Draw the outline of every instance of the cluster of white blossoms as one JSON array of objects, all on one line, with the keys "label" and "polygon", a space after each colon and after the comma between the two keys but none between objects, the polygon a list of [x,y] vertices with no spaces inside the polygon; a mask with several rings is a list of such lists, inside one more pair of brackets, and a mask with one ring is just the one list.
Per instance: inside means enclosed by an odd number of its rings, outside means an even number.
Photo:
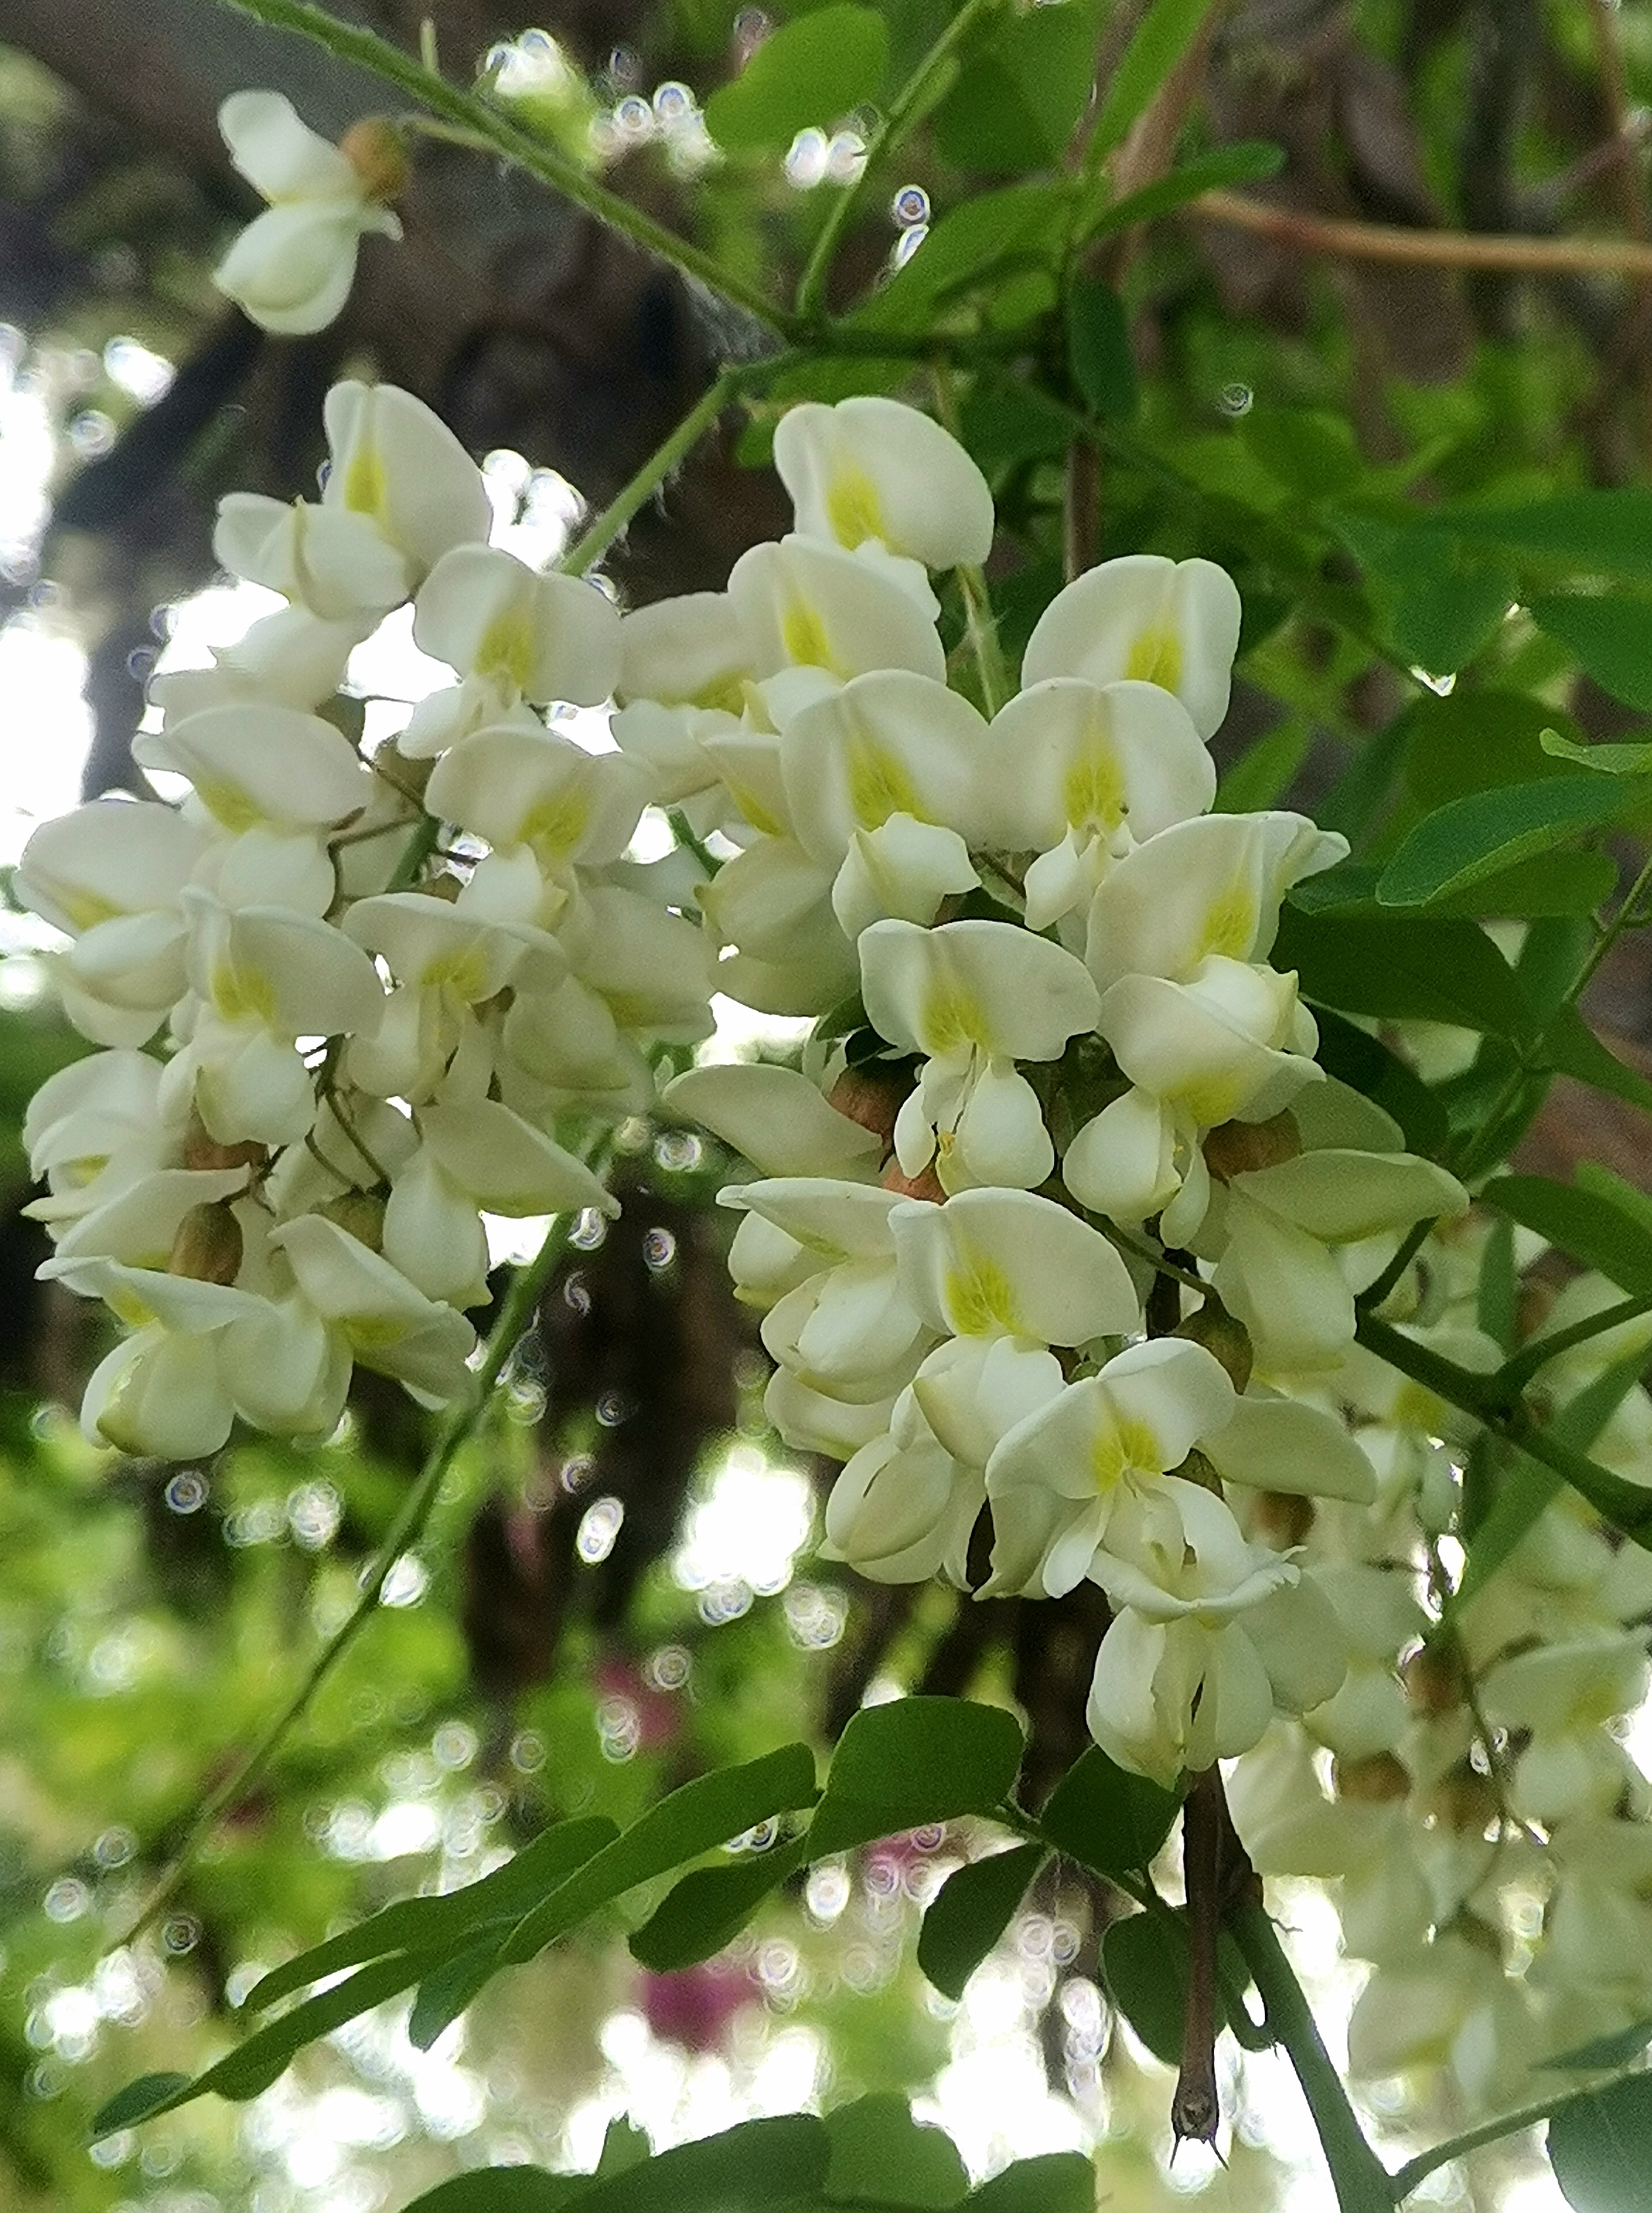
[{"label": "cluster of white blossoms", "polygon": [[[1364,2077],[1411,2076],[1437,2099],[1442,2081],[1469,2111],[1495,2110],[1538,2094],[1545,2063],[1652,2015],[1652,1790],[1624,1740],[1652,1684],[1645,1623],[1652,1609],[1652,1555],[1609,1530],[1581,1497],[1559,1486],[1489,1578],[1464,1582],[1449,1552],[1468,1438],[1460,1416],[1358,1350],[1335,1372],[1299,1386],[1348,1417],[1378,1478],[1377,1498],[1362,1512],[1322,1505],[1294,1528],[1349,1637],[1350,1670],[1338,1695],[1299,1722],[1281,1722],[1229,1778],[1235,1819],[1259,1869],[1333,1881],[1345,1949],[1373,1967],[1350,2023],[1350,2064]],[[1652,1318],[1641,1318],[1559,1353],[1538,1371],[1534,1388],[1569,1429],[1587,1407],[1592,1455],[1626,1481],[1652,1484],[1652,1399],[1633,1378],[1652,1349]],[[1503,1357],[1475,1319],[1484,1230],[1431,1240],[1423,1298],[1408,1329],[1460,1364],[1489,1371]],[[1570,1281],[1545,1310],[1540,1284],[1525,1289],[1548,1335],[1606,1310],[1619,1294],[1598,1277]]]},{"label": "cluster of white blossoms", "polygon": [[1454,1179],[1405,1151],[1390,1120],[1318,1068],[1313,1020],[1267,958],[1287,890],[1346,850],[1296,814],[1217,814],[1208,741],[1224,715],[1240,618],[1234,586],[1213,564],[1140,556],[1105,563],[1060,592],[1031,634],[1018,693],[991,716],[951,683],[930,571],[982,562],[995,527],[989,489],[966,454],[934,422],[881,398],[789,411],[774,442],[797,528],[741,558],[724,592],[661,602],[624,619],[616,741],[722,859],[698,891],[723,992],[765,1012],[817,1018],[802,1069],[707,1065],[676,1079],[668,1102],[718,1133],[759,1172],[724,1194],[742,1214],[730,1265],[777,1367],[766,1404],[788,1442],[846,1461],[826,1509],[827,1552],[883,1582],[943,1576],[983,1594],[1060,1595],[1088,1576],[1113,1606],[1088,1710],[1092,1733],[1119,1763],[1165,1781],[1256,1744],[1276,1711],[1317,1707],[1343,1682],[1345,1641],[1334,1612],[1295,1558],[1246,1534],[1224,1486],[1367,1500],[1374,1477],[1340,1413],[1283,1395],[1271,1379],[1338,1364],[1354,1339],[1356,1289],[1376,1277],[1411,1224],[1466,1205]]},{"label": "cluster of white blossoms", "polygon": [[[619,616],[609,598],[581,578],[537,573],[486,540],[491,512],[479,472],[437,418],[405,392],[343,382],[326,402],[331,463],[319,505],[235,494],[222,503],[215,547],[224,567],[286,599],[210,667],[155,680],[163,728],[135,741],[142,765],[188,783],[180,802],[101,797],[34,832],[15,877],[17,896],[70,940],[54,963],[66,1013],[100,1050],[51,1078],[32,1101],[24,1132],[56,1249],[44,1272],[108,1305],[130,1331],[91,1377],[82,1416],[88,1435],[130,1452],[181,1460],[222,1447],[235,1418],[283,1436],[326,1436],[338,1423],[354,1362],[399,1378],[427,1405],[448,1403],[466,1387],[489,1259],[484,1213],[527,1217],[615,1203],[552,1129],[594,1129],[650,1103],[650,1049],[707,1034],[711,971],[703,931],[629,881],[623,858],[650,792],[648,775],[620,753],[594,754],[546,725],[549,704],[599,704],[619,677]],[[351,649],[411,597],[415,641],[454,672],[375,753],[344,734],[360,722],[359,703],[334,700]]]}]

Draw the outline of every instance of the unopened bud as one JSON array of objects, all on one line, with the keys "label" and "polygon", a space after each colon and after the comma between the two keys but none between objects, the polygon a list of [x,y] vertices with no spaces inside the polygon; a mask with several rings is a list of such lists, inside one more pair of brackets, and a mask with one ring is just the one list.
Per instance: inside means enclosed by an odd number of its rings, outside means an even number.
[{"label": "unopened bud", "polygon": [[257,1142],[245,1141],[224,1145],[211,1138],[198,1119],[192,1117],[182,1148],[182,1166],[192,1170],[221,1170],[247,1166],[263,1167],[268,1160],[267,1148]]},{"label": "unopened bud", "polygon": [[927,1166],[915,1177],[907,1177],[900,1168],[898,1161],[892,1157],[881,1179],[882,1187],[906,1198],[929,1201],[937,1204],[943,1204],[948,1195],[940,1182],[933,1166]]},{"label": "unopened bud", "polygon": [[1202,1345],[1216,1358],[1228,1375],[1235,1391],[1243,1393],[1251,1379],[1253,1360],[1252,1343],[1247,1328],[1214,1297],[1208,1297],[1198,1309],[1178,1324],[1171,1334]]},{"label": "unopened bud", "polygon": [[909,1084],[905,1079],[884,1075],[865,1069],[850,1068],[838,1076],[829,1094],[829,1103],[835,1111],[879,1137],[887,1146],[892,1143],[895,1120]]},{"label": "unopened bud", "polygon": [[1428,1795],[1427,1808],[1446,1828],[1460,1836],[1483,1836],[1502,1812],[1497,1792],[1490,1778],[1465,1762],[1438,1781]]},{"label": "unopened bud", "polygon": [[1460,1656],[1452,1643],[1425,1643],[1401,1665],[1400,1675],[1411,1704],[1425,1715],[1436,1716],[1455,1710],[1463,1703],[1465,1686]]},{"label": "unopened bud", "polygon": [[339,143],[339,150],[356,170],[368,197],[382,204],[395,200],[405,188],[412,173],[403,134],[385,117],[368,117],[353,125]]},{"label": "unopened bud", "polygon": [[1238,1174],[1269,1167],[1299,1155],[1302,1149],[1298,1129],[1293,1114],[1288,1110],[1262,1122],[1230,1121],[1209,1131],[1204,1141],[1204,1155],[1212,1175],[1224,1183]]},{"label": "unopened bud", "polygon": [[376,1253],[381,1250],[385,1207],[384,1199],[368,1192],[353,1190],[326,1202],[316,1210]]},{"label": "unopened bud", "polygon": [[234,1284],[244,1255],[242,1230],[227,1201],[198,1204],[185,1213],[174,1236],[167,1263],[168,1273],[223,1285]]},{"label": "unopened bud", "polygon": [[1334,1759],[1332,1764],[1332,1782],[1338,1798],[1370,1804],[1401,1801],[1409,1795],[1412,1783],[1407,1770],[1393,1754],[1385,1752],[1359,1759]]}]

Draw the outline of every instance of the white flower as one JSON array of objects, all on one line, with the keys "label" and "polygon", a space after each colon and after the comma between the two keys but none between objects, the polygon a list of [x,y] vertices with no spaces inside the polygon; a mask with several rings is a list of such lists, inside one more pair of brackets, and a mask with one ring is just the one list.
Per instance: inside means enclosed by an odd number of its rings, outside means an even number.
[{"label": "white flower", "polygon": [[874,1133],[835,1110],[808,1077],[796,1070],[769,1064],[723,1064],[695,1068],[674,1079],[661,1094],[661,1104],[670,1112],[700,1124],[747,1159],[765,1176],[875,1177],[881,1148]]},{"label": "white flower", "polygon": [[1157,555],[1138,554],[1108,561],[1079,576],[1054,598],[1034,627],[1024,656],[1021,680],[1025,689],[1054,677],[1080,677],[1098,686],[1131,679],[1159,685],[1182,701],[1200,738],[1212,736],[1225,716],[1241,620],[1239,594],[1225,571],[1203,558],[1175,563]]},{"label": "white flower", "polygon": [[985,1494],[979,1470],[964,1466],[949,1454],[930,1432],[910,1392],[897,1402],[889,1431],[868,1442],[849,1460],[828,1497],[821,1558],[846,1562],[870,1581],[888,1583],[923,1581],[940,1572],[958,1588],[966,1588],[968,1542]]},{"label": "white flower", "polygon": [[747,638],[756,676],[765,679],[789,668],[818,671],[839,683],[875,670],[908,669],[944,682],[946,657],[932,618],[903,586],[836,546],[799,535],[753,546],[738,559],[728,578],[728,599]]},{"label": "white flower", "polygon": [[933,570],[984,563],[991,548],[994,527],[993,505],[986,481],[967,453],[942,426],[912,408],[880,396],[855,396],[831,406],[808,401],[788,410],[775,430],[774,465],[794,503],[796,531],[807,536],[829,540],[853,553],[870,543]]},{"label": "white flower", "polygon": [[454,1308],[425,1297],[393,1266],[333,1222],[309,1213],[274,1230],[271,1241],[284,1253],[303,1297],[323,1320],[337,1326],[359,1363],[398,1379],[423,1403],[442,1405],[461,1395],[469,1380],[466,1362],[476,1342],[473,1330]]},{"label": "white flower", "polygon": [[942,1188],[952,1191],[982,1183],[1029,1188],[1047,1178],[1055,1159],[1036,1094],[1014,1066],[1016,1060],[1058,1059],[1069,1038],[1093,1026],[1098,1003],[1089,977],[1076,957],[1029,931],[988,921],[962,921],[929,930],[891,918],[873,924],[858,939],[864,1003],[870,1023],[889,1043],[926,1056],[917,1084],[900,1110],[895,1130],[895,1149],[904,1174],[914,1177],[935,1157]]},{"label": "white flower", "polygon": [[344,304],[353,280],[359,239],[370,231],[399,240],[401,223],[383,201],[399,190],[406,174],[405,158],[387,125],[358,125],[347,142],[358,158],[308,129],[283,95],[264,90],[234,94],[219,109],[219,124],[235,167],[271,204],[241,235],[215,273],[215,283],[264,328],[283,335],[310,335],[333,321]]}]

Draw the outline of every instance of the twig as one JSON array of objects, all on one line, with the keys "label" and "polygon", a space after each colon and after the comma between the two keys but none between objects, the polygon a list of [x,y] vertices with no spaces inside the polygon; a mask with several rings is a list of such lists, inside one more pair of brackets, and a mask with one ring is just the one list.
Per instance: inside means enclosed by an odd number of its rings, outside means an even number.
[{"label": "twig", "polygon": [[1189,203],[1188,211],[1196,217],[1225,223],[1302,250],[1341,258],[1456,268],[1496,270],[1530,274],[1590,272],[1652,280],[1652,243],[1634,240],[1539,238],[1411,229],[1322,217],[1223,190],[1208,192]]}]

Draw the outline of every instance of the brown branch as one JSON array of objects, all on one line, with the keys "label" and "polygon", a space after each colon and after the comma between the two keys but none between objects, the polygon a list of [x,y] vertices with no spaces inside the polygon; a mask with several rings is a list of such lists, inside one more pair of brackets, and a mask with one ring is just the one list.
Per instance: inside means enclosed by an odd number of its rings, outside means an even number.
[{"label": "brown branch", "polygon": [[[1643,243],[1652,241],[1652,228],[1644,183],[1631,137],[1635,120],[1630,100],[1625,56],[1616,11],[1610,0],[1590,0],[1590,16],[1603,98],[1620,156],[1611,171],[1623,221],[1631,236]],[[1646,342],[1652,329],[1652,283],[1642,282],[1624,320],[1620,342],[1625,358],[1635,363],[1641,407],[1643,455],[1652,456],[1652,355]]]},{"label": "brown branch", "polygon": [[1321,217],[1224,191],[1212,191],[1191,202],[1189,211],[1197,217],[1243,229],[1303,251],[1338,258],[1466,269],[1497,270],[1525,274],[1593,273],[1652,280],[1652,243],[1634,240],[1538,238],[1410,229]]}]

